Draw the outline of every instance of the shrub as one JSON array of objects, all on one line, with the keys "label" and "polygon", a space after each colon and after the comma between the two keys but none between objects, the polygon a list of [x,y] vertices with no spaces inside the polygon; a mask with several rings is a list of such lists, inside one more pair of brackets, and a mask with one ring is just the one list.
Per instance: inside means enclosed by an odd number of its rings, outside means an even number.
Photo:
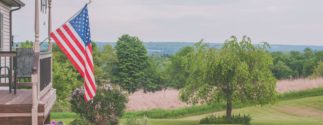
[{"label": "shrub", "polygon": [[54,105],[52,111],[55,112],[67,112],[71,111],[70,106],[71,108],[71,103],[70,105],[69,101],[57,99],[57,100]]},{"label": "shrub", "polygon": [[76,119],[74,120],[69,124],[74,125],[87,125],[91,124],[87,121],[83,119]]},{"label": "shrub", "polygon": [[102,89],[98,88],[97,91],[96,95],[93,100],[89,101],[90,102],[85,102],[84,97],[84,90],[80,89],[76,89],[73,93],[71,101],[72,107],[72,111],[78,113],[82,119],[84,119],[96,125],[117,125],[119,117],[121,116],[126,106],[125,104],[127,101],[126,97],[119,91],[115,90],[106,89]]},{"label": "shrub", "polygon": [[251,117],[248,115],[243,115],[243,116],[239,114],[240,115],[232,115],[232,117],[230,118],[225,117],[227,116],[221,116],[211,115],[207,117],[200,120],[200,124],[240,124],[249,125],[251,120]]}]

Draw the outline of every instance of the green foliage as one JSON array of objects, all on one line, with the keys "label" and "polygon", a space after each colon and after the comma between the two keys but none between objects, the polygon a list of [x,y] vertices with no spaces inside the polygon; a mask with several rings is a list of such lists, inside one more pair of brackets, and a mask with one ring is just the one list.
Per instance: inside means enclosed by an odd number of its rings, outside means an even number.
[{"label": "green foliage", "polygon": [[149,57],[148,60],[148,67],[144,70],[145,76],[145,81],[143,86],[144,92],[151,91],[161,90],[162,88],[166,88],[165,83],[165,79],[162,78],[163,73],[161,68],[153,58],[154,57]]},{"label": "green foliage", "polygon": [[54,107],[53,109],[55,109],[52,111],[69,111],[69,107],[68,100],[70,96],[70,93],[76,88],[82,85],[82,83],[81,78],[79,74],[68,60],[66,56],[60,51],[57,45],[54,45],[53,48],[53,86],[57,91],[57,102]]},{"label": "green foliage", "polygon": [[33,46],[33,42],[28,40],[25,41],[20,43],[19,47],[22,48],[32,48]]},{"label": "green foliage", "polygon": [[[104,53],[100,51],[95,42],[92,42],[92,51],[94,67],[95,74],[95,78],[96,84],[100,86],[100,85],[104,85],[105,84],[109,82],[107,82],[110,77],[108,76],[107,76],[109,71],[111,71],[112,70],[104,69],[105,64],[115,60],[107,60],[101,61],[104,59],[111,59],[109,58],[105,58],[108,56],[114,56],[114,53]],[[106,51],[106,49],[102,50],[105,51]],[[107,45],[104,47],[108,46],[110,45]],[[82,80],[83,82],[83,79]]]},{"label": "green foliage", "polygon": [[[53,46],[53,87],[56,88],[57,92],[57,103],[53,106],[53,111],[70,111],[70,102],[69,104],[70,94],[74,89],[78,87],[83,86],[83,80],[79,73],[78,72],[73,66],[66,56],[59,48],[55,43]],[[107,83],[107,82],[110,77],[109,73],[111,73],[112,68],[107,66],[107,65],[114,61],[116,61],[111,58],[116,58],[114,53],[109,51],[106,49],[103,50],[104,53],[101,52],[96,45],[94,41],[92,44],[93,52],[94,65],[95,75],[96,84],[99,85]],[[104,47],[109,49],[109,46]]]},{"label": "green foliage", "polygon": [[313,88],[315,89],[310,89],[301,91],[289,92],[288,93],[280,94],[278,97],[278,99],[282,101],[283,100],[288,100],[302,98],[309,97],[318,96],[322,96],[323,94],[323,88]]},{"label": "green foliage", "polygon": [[273,57],[273,61],[274,63],[272,67],[272,70],[274,74],[277,79],[282,79],[301,78],[305,78],[310,76],[315,72],[314,69],[318,64],[319,62],[323,61],[323,51],[314,51],[309,48],[305,48],[303,52],[296,51],[284,52],[272,52],[271,54]]},{"label": "green foliage", "polygon": [[71,125],[89,125],[91,124],[87,121],[83,119],[77,119],[73,120],[70,124]]},{"label": "green foliage", "polygon": [[[101,79],[106,80],[112,79],[113,75],[112,76],[114,66],[117,64],[117,58],[115,49],[110,45],[105,45],[103,48],[103,50],[99,52],[100,56],[94,56],[96,57],[100,57],[98,58],[97,59],[97,63],[98,63],[100,68],[103,72],[103,78]],[[107,81],[102,81],[105,82]]]},{"label": "green foliage", "polygon": [[177,89],[182,88],[183,88],[188,77],[190,73],[191,72],[187,69],[187,65],[189,64],[187,57],[194,49],[193,47],[187,46],[189,47],[185,47],[180,50],[174,55],[170,57],[169,61],[166,65],[165,78],[167,85],[167,86],[172,87]]},{"label": "green foliage", "polygon": [[207,117],[200,120],[200,124],[240,124],[249,125],[251,120],[251,116],[249,115],[243,115],[243,116],[239,114],[240,115],[234,115],[230,118],[229,119],[225,116],[219,116],[213,115],[207,116]]},{"label": "green foliage", "polygon": [[190,74],[189,75],[186,81],[185,86],[181,91],[181,99],[186,102],[195,103],[220,102],[227,102],[227,116],[231,117],[232,105],[233,102],[251,102],[257,104],[266,104],[275,100],[276,94],[275,90],[276,82],[269,67],[272,65],[272,57],[267,51],[268,45],[267,43],[256,45],[251,44],[251,40],[245,36],[241,41],[238,41],[236,37],[231,37],[231,39],[227,40],[219,51],[208,47],[200,42],[194,46],[194,50],[186,56],[188,66],[186,67]]},{"label": "green foliage", "polygon": [[80,117],[76,114],[77,113],[72,112],[51,112],[51,119],[76,119]]},{"label": "green foliage", "polygon": [[139,38],[130,36],[128,35],[122,35],[117,42],[116,48],[116,52],[118,60],[116,73],[115,74],[116,78],[115,76],[114,82],[118,83],[120,86],[126,90],[131,93],[135,92],[138,88],[140,88],[143,83],[145,79],[145,75],[144,71],[145,69],[148,65],[148,59],[147,52],[142,42]]},{"label": "green foliage", "polygon": [[275,65],[272,66],[272,71],[274,75],[277,79],[283,79],[292,78],[293,76],[293,70],[289,67],[283,62],[282,61],[278,61]]},{"label": "green foliage", "polygon": [[124,35],[119,38],[119,39],[115,48],[118,61],[116,64],[116,68],[114,72],[113,82],[116,83],[126,90],[130,93],[132,93],[139,89],[143,88],[146,91],[153,91],[158,90],[161,88],[159,83],[156,82],[162,81],[159,78],[158,74],[156,72],[156,66],[153,65],[153,62],[148,59],[146,48],[144,46],[142,42],[139,38],[130,36],[128,35]]},{"label": "green foliage", "polygon": [[61,99],[57,99],[52,109],[52,111],[58,112],[62,112],[71,111],[70,106],[71,108],[71,104],[69,103],[70,102],[64,99],[63,100]]},{"label": "green foliage", "polygon": [[313,72],[312,77],[316,78],[319,77],[323,77],[323,62],[319,62],[317,66],[315,68]]},{"label": "green foliage", "polygon": [[[157,119],[166,118],[179,118],[187,116],[197,115],[202,114],[214,112],[223,110],[226,106],[226,104],[222,103],[213,103],[215,104],[211,104],[197,105],[183,108],[173,109],[154,109],[145,111],[141,111],[127,112],[123,115],[123,118],[142,117],[147,116],[145,117]],[[235,108],[239,108],[247,106],[249,104],[237,104],[236,103]]]},{"label": "green foliage", "polygon": [[117,125],[119,117],[121,116],[126,106],[125,104],[127,101],[126,97],[120,92],[116,90],[112,90],[100,88],[98,88],[95,96],[94,99],[88,102],[85,102],[84,97],[84,90],[78,89],[76,89],[73,93],[72,99],[71,101],[72,107],[72,111],[78,113],[82,119],[85,119],[91,123],[98,125]]}]

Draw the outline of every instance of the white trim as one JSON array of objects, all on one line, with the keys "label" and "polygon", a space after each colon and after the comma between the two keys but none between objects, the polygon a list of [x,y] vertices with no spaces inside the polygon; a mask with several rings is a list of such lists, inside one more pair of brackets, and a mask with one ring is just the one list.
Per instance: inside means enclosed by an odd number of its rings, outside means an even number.
[{"label": "white trim", "polygon": [[46,94],[50,91],[49,90],[53,89],[52,88],[52,82],[50,82],[40,93],[40,98],[43,98],[45,95]]},{"label": "white trim", "polygon": [[50,111],[55,103],[56,99],[56,89],[51,89],[51,91],[55,91],[53,92],[53,96],[49,99],[51,100],[46,104],[48,105],[45,105],[44,113],[44,117],[46,117],[50,112]]},{"label": "white trim", "polygon": [[43,59],[52,57],[52,53],[40,53],[40,59]]},{"label": "white trim", "polygon": [[[16,117],[31,117],[32,116],[31,113],[0,113],[0,118]],[[38,113],[38,117],[40,117],[44,116],[44,113]]]}]

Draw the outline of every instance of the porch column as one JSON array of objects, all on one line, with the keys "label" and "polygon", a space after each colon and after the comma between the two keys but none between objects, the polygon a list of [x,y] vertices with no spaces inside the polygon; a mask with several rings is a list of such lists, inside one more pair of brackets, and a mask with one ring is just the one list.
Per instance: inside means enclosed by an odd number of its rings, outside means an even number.
[{"label": "porch column", "polygon": [[38,111],[39,93],[39,54],[40,50],[39,45],[39,0],[35,0],[35,22],[34,26],[35,36],[35,41],[33,45],[34,52],[35,54],[34,67],[32,75],[32,125],[38,125]]},{"label": "porch column", "polygon": [[52,18],[51,14],[52,16],[51,12],[52,4],[51,6],[52,0],[48,0],[48,42],[49,40],[48,51],[51,52],[52,50],[52,46],[50,34],[52,31],[52,19],[50,18]]}]

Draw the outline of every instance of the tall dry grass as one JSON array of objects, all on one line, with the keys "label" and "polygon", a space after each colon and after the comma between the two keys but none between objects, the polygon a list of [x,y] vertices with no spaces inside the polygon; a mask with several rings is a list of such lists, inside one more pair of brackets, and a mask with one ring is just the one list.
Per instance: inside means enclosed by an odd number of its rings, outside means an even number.
[{"label": "tall dry grass", "polygon": [[[179,91],[174,89],[168,89],[166,90],[160,91],[153,93],[145,93],[142,91],[135,92],[135,93],[129,96],[129,101],[127,105],[127,111],[149,110],[152,109],[173,109],[190,106],[179,100],[178,95],[179,97]],[[284,93],[294,91],[298,91],[310,89],[314,88],[323,87],[323,78],[312,79],[308,78],[300,78],[302,79],[286,80],[281,80],[277,82],[276,90],[280,93]]]},{"label": "tall dry grass", "polygon": [[294,91],[298,91],[310,89],[315,88],[322,87],[323,85],[323,78],[318,78],[314,79],[308,78],[299,78],[301,79],[285,80],[281,80],[277,82],[276,89],[279,93],[282,93]]}]

